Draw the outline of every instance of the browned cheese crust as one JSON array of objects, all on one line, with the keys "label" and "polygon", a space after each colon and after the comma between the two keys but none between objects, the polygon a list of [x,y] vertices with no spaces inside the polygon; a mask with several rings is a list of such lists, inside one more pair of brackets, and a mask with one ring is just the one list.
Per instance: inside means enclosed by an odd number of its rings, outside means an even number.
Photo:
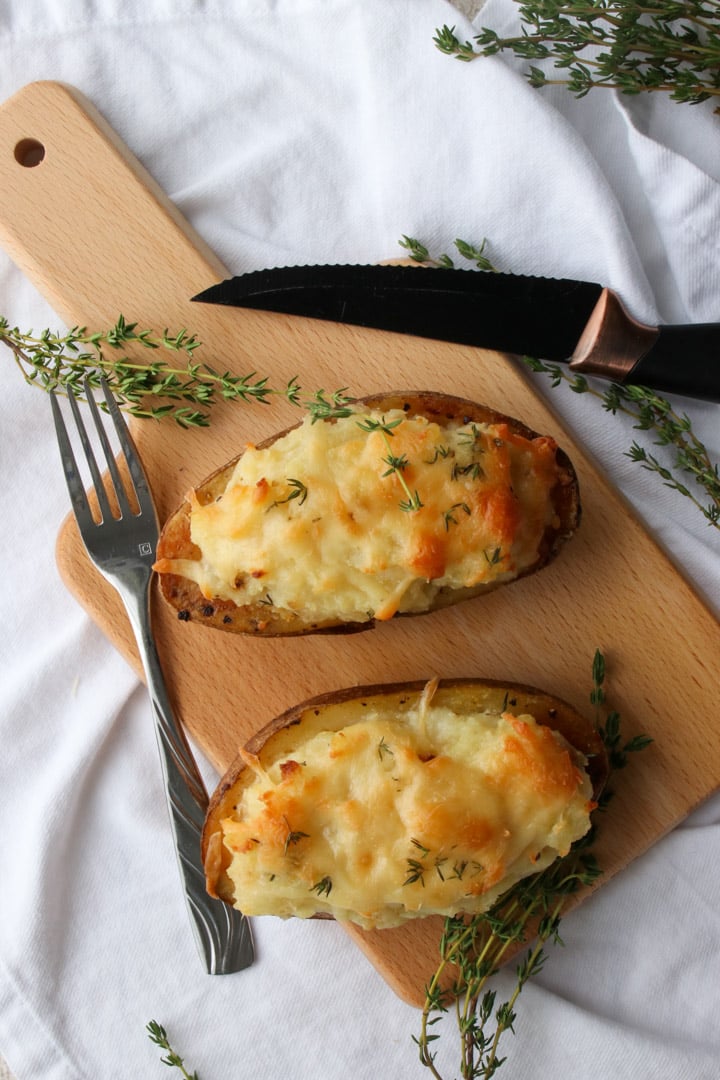
[{"label": "browned cheese crust", "polygon": [[[362,709],[368,706],[379,707],[390,715],[416,703],[427,684],[423,680],[404,683],[380,684],[349,688],[317,696],[293,707],[274,719],[249,739],[220,781],[210,800],[203,832],[201,850],[209,893],[232,904],[235,899],[233,885],[226,873],[229,857],[222,841],[222,821],[233,816],[245,785],[253,779],[247,763],[248,757],[263,761],[263,753],[280,751],[290,757],[310,732],[326,727],[334,731],[342,726],[346,716],[337,706],[355,703]],[[528,714],[539,724],[559,733],[573,748],[585,756],[594,799],[598,798],[608,780],[609,764],[605,746],[593,722],[564,700],[531,686],[477,678],[440,679],[432,701],[472,720],[472,716],[483,711],[501,713],[509,709],[515,715]]]}]

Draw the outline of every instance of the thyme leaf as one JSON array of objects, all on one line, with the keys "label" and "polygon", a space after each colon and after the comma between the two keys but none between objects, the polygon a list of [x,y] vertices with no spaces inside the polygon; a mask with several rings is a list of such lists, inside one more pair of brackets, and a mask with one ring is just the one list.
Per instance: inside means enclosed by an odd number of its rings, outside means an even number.
[{"label": "thyme leaf", "polygon": [[383,760],[384,755],[394,758],[394,752],[390,746],[386,742],[384,736],[382,736],[378,744],[377,750],[379,759]]},{"label": "thyme leaf", "polygon": [[483,472],[481,465],[477,462],[471,462],[465,465],[454,464],[451,471],[451,476],[453,480],[457,480],[462,476],[469,476],[474,480],[479,479]]},{"label": "thyme leaf", "polygon": [[467,515],[471,515],[471,509],[465,502],[459,502],[452,505],[443,515],[445,530],[449,531],[450,525],[458,525],[458,519],[455,515],[455,511],[462,511]]},{"label": "thyme leaf", "polygon": [[332,881],[329,876],[325,876],[310,887],[310,891],[316,892],[318,896],[329,895],[332,889]]},{"label": "thyme leaf", "polygon": [[[418,239],[403,235],[399,242],[400,246],[407,250],[411,259],[417,262],[449,269],[455,268],[455,260],[446,253],[433,258],[425,245]],[[456,239],[454,243],[458,254],[464,259],[473,262],[478,269],[494,272],[497,272],[497,268],[486,254],[487,240],[483,239],[478,246],[461,239]]]},{"label": "thyme leaf", "polygon": [[418,883],[424,888],[425,884],[424,874],[428,867],[421,861],[429,856],[430,850],[415,838],[411,838],[411,843],[418,852],[420,857],[419,859],[412,857],[406,859],[407,864],[406,877],[403,886]]},{"label": "thyme leaf", "polygon": [[289,847],[296,844],[304,838],[308,838],[309,834],[299,830],[292,830],[286,817],[284,819],[288,828],[288,832],[285,840],[284,849],[284,854],[287,855]]},{"label": "thyme leaf", "polygon": [[407,873],[405,881],[403,883],[404,886],[418,882],[424,887],[425,883],[424,878],[424,873],[426,868],[423,863],[418,860],[411,858],[407,858]]},{"label": "thyme leaf", "polygon": [[435,449],[432,459],[425,459],[427,464],[434,464],[439,460],[444,460],[449,456],[451,452],[448,446],[440,444]]},{"label": "thyme leaf", "polygon": [[389,453],[387,456],[382,459],[384,463],[388,465],[388,469],[382,475],[383,479],[395,472],[400,472],[407,468],[409,464],[407,456],[403,454],[399,456],[395,456]]},{"label": "thyme leaf", "polygon": [[[304,402],[304,406],[310,414],[313,422],[331,419],[344,418],[352,415],[352,399],[346,395],[347,387],[332,392],[328,398],[324,389],[317,390],[311,398]],[[292,403],[300,404],[299,399]]]},{"label": "thyme leaf", "polygon": [[377,420],[371,417],[357,421],[357,426],[368,433],[379,431],[388,436],[392,436],[394,430],[403,422],[403,418],[401,417],[391,421],[387,421],[384,416]]},{"label": "thyme leaf", "polygon": [[422,502],[418,491],[410,492],[408,488],[408,499],[400,502],[399,505],[402,511],[411,513],[416,512],[422,508],[424,504]]}]

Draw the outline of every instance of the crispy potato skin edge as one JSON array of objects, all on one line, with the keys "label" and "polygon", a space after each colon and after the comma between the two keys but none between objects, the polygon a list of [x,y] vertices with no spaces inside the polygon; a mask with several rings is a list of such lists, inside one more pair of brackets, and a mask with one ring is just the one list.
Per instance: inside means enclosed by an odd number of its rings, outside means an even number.
[{"label": "crispy potato skin edge", "polygon": [[[178,612],[181,619],[226,632],[267,637],[321,633],[344,634],[370,630],[376,622],[346,623],[328,620],[305,625],[295,613],[256,603],[241,608],[227,600],[208,601],[194,583],[177,575],[160,575],[159,588],[163,599]],[[513,432],[531,440],[539,435],[520,421],[496,411],[485,405],[433,391],[394,391],[356,399],[353,404],[375,409],[401,409],[409,415],[421,415],[441,423],[460,420],[469,423],[507,423]],[[547,530],[536,561],[508,584],[534,573],[547,566],[578,527],[581,517],[581,504],[578,482],[572,463],[564,451],[558,447],[556,458],[561,478],[553,492],[554,507],[560,520],[559,528]],[[187,557],[192,557],[192,544],[184,538],[189,535],[190,504],[185,500],[169,518],[162,531],[157,550],[157,558],[176,555],[179,543],[187,547]],[[429,612],[399,614],[395,618],[426,614],[490,592],[500,583],[458,590],[442,590]],[[241,454],[206,478],[196,491],[203,501],[211,501],[224,491],[230,475]],[[287,428],[257,445],[263,450],[294,428]]]},{"label": "crispy potato skin edge", "polygon": [[[606,749],[593,723],[564,700],[532,686],[489,679],[457,678],[439,680],[436,695],[442,691],[458,692],[469,703],[475,698],[481,699],[484,693],[495,691],[504,697],[506,693],[514,711],[531,713],[537,721],[560,733],[568,743],[587,757],[589,774],[593,787],[593,798],[597,800],[609,777],[609,764]],[[251,737],[244,746],[245,753],[259,756],[277,734],[300,724],[307,715],[315,716],[331,706],[374,699],[376,703],[388,702],[394,697],[420,697],[426,685],[425,680],[400,683],[376,684],[339,690],[314,697],[289,709],[271,721]],[[226,864],[220,854],[221,821],[231,815],[238,798],[247,766],[239,754],[223,776],[210,799],[201,841],[201,855],[206,871],[207,888],[210,894],[229,903],[233,902],[232,887],[224,872]]]}]

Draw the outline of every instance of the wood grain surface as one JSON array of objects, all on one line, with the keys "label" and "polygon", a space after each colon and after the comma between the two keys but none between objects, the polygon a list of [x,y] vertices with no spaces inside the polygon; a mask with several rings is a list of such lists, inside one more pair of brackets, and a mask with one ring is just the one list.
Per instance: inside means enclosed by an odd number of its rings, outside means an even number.
[{"label": "wood grain surface", "polygon": [[[297,373],[308,392],[347,386],[356,394],[403,388],[442,390],[484,402],[556,437],[577,466],[583,500],[582,528],[555,563],[536,576],[459,607],[420,618],[387,624],[360,635],[273,640],[246,639],[183,623],[158,603],[153,614],[159,649],[173,696],[188,730],[221,772],[230,763],[240,743],[274,716],[307,697],[345,686],[439,676],[483,676],[534,684],[587,710],[595,647],[606,654],[612,703],[622,714],[626,736],[643,731],[656,741],[615,779],[616,796],[604,817],[598,851],[605,881],[646,850],[720,784],[715,716],[720,627],[681,575],[648,536],[625,503],[534,392],[522,370],[506,357],[471,348],[292,317],[191,304],[188,298],[228,273],[91,106],[71,87],[47,82],[31,84],[0,108],[0,243],[49,301],[62,321],[106,330],[120,314],[153,329],[189,327],[204,343],[195,358],[237,373],[261,372],[279,387]],[[179,502],[186,491],[245,445],[298,420],[297,410],[284,403],[273,407],[219,405],[208,430],[184,432],[172,423],[137,422],[133,428],[163,519]],[[402,929],[365,933],[349,926],[348,932],[397,993],[412,1004],[421,1004],[424,984],[435,967],[441,920],[427,919]],[[128,625],[116,595],[89,566],[72,520],[66,521],[57,542],[58,566],[66,585],[138,672],[139,665]],[[31,168],[21,163],[28,139],[43,145],[43,160]]]}]

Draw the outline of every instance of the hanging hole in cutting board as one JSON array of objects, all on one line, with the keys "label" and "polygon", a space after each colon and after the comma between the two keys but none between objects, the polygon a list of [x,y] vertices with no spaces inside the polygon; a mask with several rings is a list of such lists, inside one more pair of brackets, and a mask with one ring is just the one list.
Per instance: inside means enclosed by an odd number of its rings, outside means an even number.
[{"label": "hanging hole in cutting board", "polygon": [[15,146],[14,155],[17,162],[22,166],[28,168],[34,167],[40,164],[43,160],[45,156],[45,147],[38,140],[30,138],[26,138],[19,141]]}]

